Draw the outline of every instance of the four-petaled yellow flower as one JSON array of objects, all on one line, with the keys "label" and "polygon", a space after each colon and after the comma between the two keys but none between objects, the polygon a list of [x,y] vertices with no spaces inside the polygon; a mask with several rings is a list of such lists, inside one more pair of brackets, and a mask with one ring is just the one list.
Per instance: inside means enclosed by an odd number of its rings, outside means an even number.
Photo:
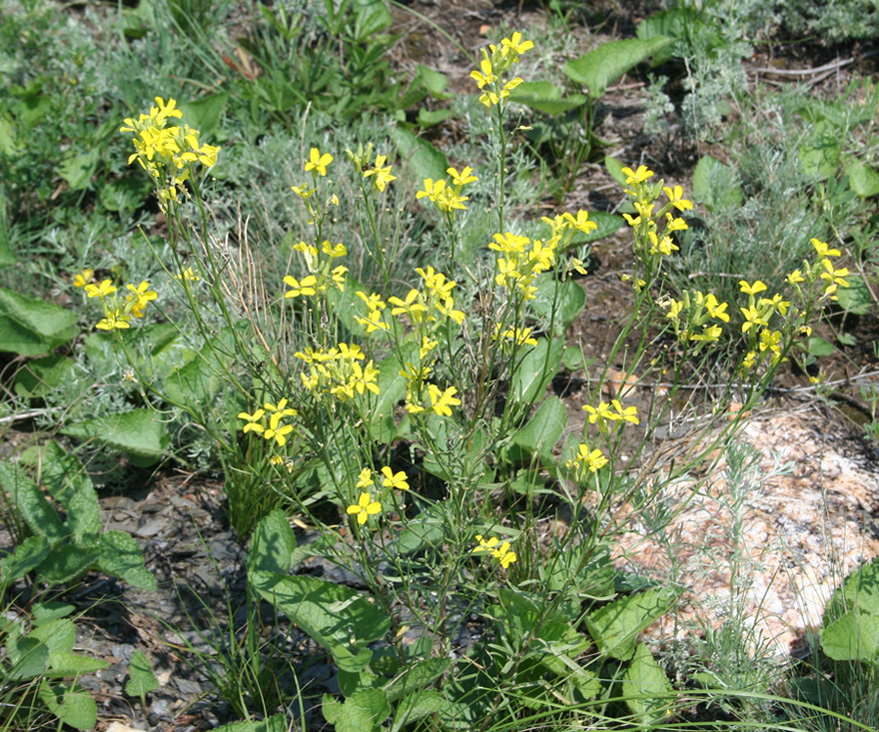
[{"label": "four-petaled yellow flower", "polygon": [[131,314],[135,317],[139,318],[143,317],[145,307],[149,302],[158,298],[158,294],[154,291],[149,290],[149,282],[143,281],[136,287],[130,283],[125,286],[131,293],[126,298],[128,302],[134,302],[131,308]]},{"label": "four-petaled yellow flower", "polygon": [[334,160],[333,156],[328,153],[321,154],[318,148],[315,147],[310,149],[309,161],[305,163],[304,170],[307,172],[314,171],[321,176],[326,176],[327,172],[327,166]]},{"label": "four-petaled yellow flower", "polygon": [[356,504],[349,505],[346,510],[347,515],[356,515],[358,523],[362,525],[367,522],[369,516],[379,514],[382,509],[382,504],[372,499],[371,493],[367,492],[363,492]]},{"label": "four-petaled yellow flower", "polygon": [[363,174],[364,178],[372,177],[375,188],[380,192],[384,192],[387,184],[397,179],[395,176],[391,175],[391,165],[385,166],[386,156],[380,155],[375,158],[374,166],[371,169],[365,170]]},{"label": "four-petaled yellow flower", "polygon": [[78,288],[84,288],[93,281],[94,271],[91,269],[86,268],[80,273],[76,274],[73,280],[73,285]]},{"label": "four-petaled yellow flower", "polygon": [[454,396],[457,392],[456,387],[450,387],[443,391],[437,385],[431,384],[428,387],[428,392],[432,408],[437,415],[444,416],[452,416],[451,406],[461,405],[461,401]]},{"label": "four-petaled yellow flower", "polygon": [[97,323],[95,327],[102,330],[126,329],[130,328],[130,315],[117,310],[106,313],[105,317]]},{"label": "four-petaled yellow flower", "polygon": [[313,275],[308,275],[300,281],[290,276],[285,276],[283,280],[291,289],[285,294],[285,298],[294,298],[300,296],[312,296],[316,294],[316,290],[317,278]]},{"label": "four-petaled yellow flower", "polygon": [[739,282],[742,292],[749,295],[755,295],[763,291],[767,290],[767,286],[762,281],[758,280],[751,284],[744,280],[740,280]]},{"label": "four-petaled yellow flower", "polygon": [[400,490],[409,490],[410,487],[408,483],[406,473],[403,471],[399,471],[395,474],[391,467],[385,466],[380,470],[383,476],[382,486]]},{"label": "four-petaled yellow flower", "polygon": [[98,297],[104,298],[116,292],[117,288],[112,283],[111,279],[104,279],[99,285],[87,284],[84,286],[84,290],[89,298]]},{"label": "four-petaled yellow flower", "polygon": [[518,31],[513,33],[512,38],[505,38],[501,41],[502,51],[505,55],[511,55],[514,61],[518,61],[518,55],[535,47],[533,41],[522,41],[522,34]]},{"label": "four-petaled yellow flower", "polygon": [[507,569],[509,565],[517,561],[516,553],[510,550],[511,546],[508,541],[501,542],[497,537],[491,537],[485,540],[482,535],[475,535],[479,545],[472,550],[472,553],[488,552],[494,558],[498,559],[503,569]]},{"label": "four-petaled yellow flower", "polygon": [[629,185],[635,183],[642,183],[654,175],[654,172],[650,170],[644,165],[640,165],[636,171],[634,171],[628,167],[623,167],[621,172],[626,176],[626,184]]}]

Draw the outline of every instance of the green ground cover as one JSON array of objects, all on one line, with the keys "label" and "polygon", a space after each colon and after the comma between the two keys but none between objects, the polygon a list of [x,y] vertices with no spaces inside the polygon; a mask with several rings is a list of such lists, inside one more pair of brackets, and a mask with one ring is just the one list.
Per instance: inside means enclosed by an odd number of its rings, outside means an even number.
[{"label": "green ground cover", "polygon": [[[857,49],[876,36],[876,8],[868,2],[826,3],[826,13],[764,2],[665,3],[644,12],[560,2],[509,10],[473,53],[413,8],[377,0],[235,4],[221,0],[143,0],[135,6],[2,1],[0,20],[0,344],[3,360],[0,429],[17,437],[0,464],[0,495],[10,544],[0,572],[5,610],[0,657],[0,729],[92,729],[98,722],[96,701],[76,680],[107,665],[73,649],[77,619],[64,594],[90,571],[148,590],[156,583],[133,536],[102,527],[98,496],[123,484],[125,470],[176,467],[222,475],[227,519],[246,551],[245,629],[212,660],[193,645],[187,650],[237,717],[225,730],[445,730],[714,729],[874,729],[879,715],[874,679],[879,660],[875,570],[870,563],[847,579],[832,600],[811,661],[794,669],[762,662],[749,653],[742,617],[685,656],[642,640],[641,631],[675,608],[683,591],[619,569],[612,559],[625,507],[661,534],[673,517],[662,514],[663,488],[706,475],[723,455],[734,492],[754,484],[754,457],[735,440],[742,420],[778,381],[797,373],[829,400],[822,359],[842,360],[867,347],[846,323],[875,316],[878,93],[868,66],[830,95],[810,76],[781,91],[749,81],[744,64],[774,48]],[[569,330],[590,302],[597,245],[611,239],[626,250],[619,257],[625,299],[601,359],[590,357]],[[325,693],[316,715],[306,717],[297,674],[312,658],[291,657],[262,634],[261,602],[312,639],[311,654],[332,663],[338,693]],[[680,160],[624,157],[606,115],[625,78],[638,80],[641,134],[659,151],[687,150]],[[460,73],[405,52],[414,20],[441,39]],[[126,694],[144,709],[158,682],[141,651],[133,657]],[[294,571],[314,557],[355,573],[363,590]],[[687,450],[666,464],[657,447],[680,424],[694,417]],[[620,204],[597,210],[568,203],[599,182]],[[556,391],[557,379],[584,375],[576,401]],[[857,397],[874,416],[879,396],[867,389]],[[707,373],[721,388],[690,396]],[[599,41],[607,13],[623,22]],[[634,382],[664,384],[645,396]],[[474,625],[466,648],[453,640]]]}]

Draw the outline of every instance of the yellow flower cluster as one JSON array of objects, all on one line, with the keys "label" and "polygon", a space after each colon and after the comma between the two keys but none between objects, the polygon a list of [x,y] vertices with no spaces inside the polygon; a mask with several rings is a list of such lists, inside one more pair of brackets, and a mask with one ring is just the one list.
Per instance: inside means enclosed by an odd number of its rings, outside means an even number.
[{"label": "yellow flower cluster", "polygon": [[297,410],[287,406],[288,400],[284,397],[276,405],[269,402],[264,403],[263,408],[259,408],[252,414],[242,412],[238,414],[238,418],[246,421],[242,429],[243,433],[253,432],[260,435],[267,441],[274,440],[278,446],[285,446],[288,436],[294,429],[293,423],[281,424],[284,418],[298,415]]},{"label": "yellow flower cluster", "polygon": [[491,537],[485,540],[482,535],[476,535],[476,539],[478,544],[472,551],[473,554],[487,552],[493,558],[498,559],[502,568],[506,569],[513,563],[517,561],[517,557],[515,552],[511,551],[511,544],[507,541],[502,542],[496,537]]},{"label": "yellow flower cluster", "polygon": [[480,69],[472,71],[470,75],[477,83],[478,88],[482,91],[478,100],[487,107],[500,104],[501,100],[509,97],[511,91],[524,82],[519,76],[506,81],[502,78],[515,62],[519,62],[519,55],[534,47],[533,41],[522,41],[522,33],[516,32],[511,37],[502,39],[500,48],[491,43],[488,49],[482,49],[482,59],[480,63]]},{"label": "yellow flower cluster", "polygon": [[727,324],[731,318],[727,312],[728,303],[719,303],[715,295],[710,293],[706,295],[699,291],[692,292],[684,291],[681,300],[671,299],[667,304],[668,311],[666,315],[674,324],[676,337],[682,342],[692,341],[699,343],[714,342],[718,341],[722,333],[721,327],[715,323],[710,323],[713,319]]},{"label": "yellow flower cluster", "polygon": [[600,402],[597,408],[590,405],[585,405],[581,408],[589,414],[588,420],[589,424],[597,424],[600,431],[604,433],[608,430],[609,423],[614,422],[629,422],[636,425],[640,423],[637,414],[637,408],[634,406],[623,408],[619,399],[612,399],[610,403]]},{"label": "yellow flower cluster", "polygon": [[566,467],[574,469],[577,480],[582,480],[586,473],[595,473],[607,464],[608,460],[602,451],[598,448],[590,450],[589,446],[583,442],[578,445],[578,452],[574,459],[566,461]]},{"label": "yellow flower cluster", "polygon": [[365,524],[370,516],[379,514],[382,510],[381,497],[392,490],[409,490],[409,486],[406,473],[402,471],[394,472],[390,466],[383,466],[380,471],[382,478],[382,490],[374,499],[373,492],[375,481],[373,471],[369,468],[361,469],[355,488],[361,490],[358,501],[346,507],[346,513],[351,516],[356,516],[357,522],[361,525]]},{"label": "yellow flower cluster", "polygon": [[447,172],[451,177],[451,184],[444,179],[435,180],[428,178],[423,180],[424,188],[416,193],[416,199],[426,198],[435,204],[438,210],[449,215],[453,214],[455,210],[466,210],[465,202],[469,200],[468,196],[461,195],[464,186],[477,181],[478,177],[473,174],[472,168],[468,166],[459,171],[453,167],[448,168]]},{"label": "yellow flower cluster", "polygon": [[176,101],[170,98],[166,104],[161,97],[155,97],[156,106],[151,107],[148,114],[140,114],[136,121],[131,118],[126,119],[119,131],[133,133],[133,142],[136,152],[129,157],[129,164],[136,160],[158,186],[157,191],[161,202],[178,201],[178,192],[185,193],[184,183],[191,178],[195,166],[198,162],[208,168],[215,166],[220,147],[199,143],[199,131],[186,126],[169,125],[169,120],[182,118],[182,111],[176,108]]},{"label": "yellow flower cluster", "polygon": [[117,289],[110,279],[104,279],[98,285],[93,282],[94,272],[90,269],[85,269],[74,277],[73,282],[74,286],[83,289],[88,298],[99,298],[105,316],[94,326],[98,329],[110,331],[130,328],[132,318],[142,318],[146,307],[148,303],[158,298],[158,293],[149,289],[149,282],[143,280],[139,285],[129,284],[125,285],[128,292],[122,300],[117,294]]},{"label": "yellow flower cluster", "polygon": [[284,283],[290,288],[285,294],[285,298],[307,297],[326,292],[329,286],[333,285],[340,291],[344,291],[346,275],[349,269],[342,265],[333,266],[333,262],[337,259],[346,256],[347,250],[343,243],[332,244],[328,241],[323,241],[319,247],[301,241],[292,248],[302,254],[308,274],[300,280],[288,275],[283,278]]},{"label": "yellow flower cluster", "polygon": [[379,372],[372,359],[364,364],[366,357],[359,345],[340,343],[335,347],[325,350],[308,348],[293,354],[307,365],[308,370],[301,373],[302,382],[308,390],[315,394],[329,394],[342,401],[350,400],[369,391],[374,394],[380,394],[377,379]]}]

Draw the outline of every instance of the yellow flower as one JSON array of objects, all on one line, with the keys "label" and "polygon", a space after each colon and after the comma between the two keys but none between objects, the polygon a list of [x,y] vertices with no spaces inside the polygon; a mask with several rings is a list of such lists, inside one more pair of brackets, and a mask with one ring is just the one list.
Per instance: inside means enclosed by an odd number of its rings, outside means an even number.
[{"label": "yellow flower", "polygon": [[300,296],[312,296],[316,294],[316,288],[317,280],[315,276],[309,275],[304,278],[301,282],[290,276],[285,276],[283,280],[291,289],[285,294],[285,298],[294,298]]},{"label": "yellow flower", "polygon": [[117,290],[110,279],[104,279],[99,285],[87,284],[84,286],[84,290],[89,298],[96,297],[104,298],[116,292]]},{"label": "yellow flower", "polygon": [[828,244],[813,237],[810,241],[820,257],[841,256],[841,252],[837,249],[830,249]]},{"label": "yellow flower", "polygon": [[149,302],[158,298],[158,294],[154,291],[149,291],[149,282],[143,281],[136,287],[130,283],[126,285],[127,289],[132,293],[125,298],[129,302],[134,302],[131,308],[131,314],[138,318],[142,317],[144,309]]},{"label": "yellow flower", "polygon": [[368,468],[363,468],[360,473],[355,487],[365,489],[374,486],[373,474],[372,470]]},{"label": "yellow flower", "polygon": [[375,160],[374,167],[363,172],[364,178],[373,177],[373,183],[376,189],[380,192],[384,192],[387,184],[397,179],[395,176],[391,175],[391,165],[385,166],[386,156],[378,155]]},{"label": "yellow flower", "polygon": [[796,269],[787,276],[787,282],[792,285],[796,285],[798,283],[804,282],[805,278],[802,276],[802,272],[798,269]]},{"label": "yellow flower", "polygon": [[327,175],[327,166],[334,160],[333,156],[328,153],[321,154],[318,148],[311,148],[310,151],[309,161],[305,163],[304,169],[306,172],[315,171],[321,176]]},{"label": "yellow flower", "polygon": [[80,273],[76,274],[73,280],[73,285],[78,288],[83,288],[92,283],[94,274],[93,270],[86,268]]},{"label": "yellow flower", "polygon": [[491,61],[487,58],[483,58],[480,65],[482,72],[475,70],[471,72],[470,77],[477,81],[478,88],[482,89],[488,84],[496,82],[498,78],[493,72]]},{"label": "yellow flower", "polygon": [[107,313],[105,318],[98,322],[95,327],[102,330],[126,329],[130,328],[130,315],[121,312],[117,310]]},{"label": "yellow flower", "polygon": [[505,540],[502,544],[497,537],[491,537],[487,540],[481,535],[477,535],[476,540],[480,544],[471,551],[474,553],[489,552],[492,557],[499,560],[502,568],[506,569],[517,560],[515,552],[510,551],[510,543]]},{"label": "yellow flower", "polygon": [[600,449],[595,449],[590,451],[588,445],[581,443],[578,447],[578,453],[574,460],[566,463],[566,467],[573,467],[578,468],[583,465],[592,473],[596,472],[609,462]]},{"label": "yellow flower", "polygon": [[[286,435],[293,431],[293,425],[288,424],[281,427],[278,427],[276,423],[275,426],[271,426],[263,432],[263,437],[267,440],[275,439],[278,446],[284,446],[286,443]],[[275,423],[274,416],[273,417],[273,424]]]},{"label": "yellow flower", "polygon": [[623,409],[619,400],[613,398],[612,403],[619,416],[618,418],[632,423],[636,425],[640,424],[637,415],[637,408],[633,406]]},{"label": "yellow flower", "polygon": [[451,406],[461,405],[461,401],[454,396],[457,392],[456,387],[450,387],[443,391],[433,383],[428,386],[428,392],[431,403],[431,407],[437,415],[444,416],[452,416]]},{"label": "yellow flower", "polygon": [[629,185],[635,183],[642,183],[654,175],[654,172],[650,170],[644,165],[640,165],[636,171],[634,171],[628,167],[623,167],[621,172],[626,176],[626,184]]},{"label": "yellow flower", "polygon": [[462,186],[476,181],[479,179],[474,175],[472,175],[472,169],[470,166],[466,166],[460,173],[454,167],[450,167],[447,169],[447,173],[452,176],[452,183],[456,186]]},{"label": "yellow flower", "polygon": [[663,190],[666,194],[672,206],[680,211],[683,211],[694,208],[692,202],[683,198],[683,190],[681,186],[677,185],[672,188],[670,187],[663,187]]},{"label": "yellow flower", "polygon": [[181,274],[175,275],[175,279],[182,281],[189,281],[194,282],[202,280],[197,274],[195,274],[192,267],[188,267],[183,270]]},{"label": "yellow flower", "polygon": [[513,33],[512,38],[504,38],[501,42],[502,54],[512,56],[514,61],[518,61],[518,55],[535,47],[532,41],[522,41],[522,34],[518,31]]},{"label": "yellow flower", "polygon": [[751,284],[744,280],[740,280],[739,284],[742,292],[749,295],[755,295],[760,292],[767,290],[767,286],[762,281],[758,280]]},{"label": "yellow flower", "polygon": [[725,312],[728,306],[728,303],[724,303],[718,304],[718,302],[715,295],[709,293],[706,297],[705,302],[705,306],[707,311],[710,316],[715,318],[724,322],[729,322],[730,316]]},{"label": "yellow flower", "polygon": [[239,419],[246,420],[247,424],[243,425],[242,432],[246,433],[249,431],[254,431],[261,435],[266,429],[259,423],[265,413],[264,409],[258,409],[251,415],[245,412],[242,412],[237,415]]},{"label": "yellow flower", "polygon": [[382,483],[383,487],[388,487],[400,490],[409,490],[410,487],[408,483],[406,473],[403,471],[399,471],[395,474],[390,467],[386,466],[381,468],[381,471],[384,477]]},{"label": "yellow flower", "polygon": [[356,504],[349,505],[346,510],[347,515],[356,515],[358,523],[362,525],[367,522],[369,516],[378,514],[382,511],[382,506],[380,502],[372,500],[372,495],[368,492],[363,492]]}]

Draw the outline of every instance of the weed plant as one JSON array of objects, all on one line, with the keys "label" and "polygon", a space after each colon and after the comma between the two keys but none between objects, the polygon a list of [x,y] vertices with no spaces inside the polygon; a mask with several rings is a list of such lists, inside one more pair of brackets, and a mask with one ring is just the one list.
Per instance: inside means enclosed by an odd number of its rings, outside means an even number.
[{"label": "weed plant", "polygon": [[[149,280],[124,285],[83,271],[79,285],[97,309],[96,324],[124,360],[145,409],[182,411],[210,437],[226,474],[230,519],[242,537],[252,533],[248,570],[249,589],[292,620],[333,658],[342,698],[324,698],[323,717],[341,731],[379,725],[390,716],[399,728],[420,720],[445,728],[501,729],[534,715],[547,728],[612,718],[653,725],[673,713],[674,690],[637,633],[673,605],[675,593],[616,570],[609,559],[613,538],[627,520],[627,507],[646,512],[668,484],[693,470],[736,424],[725,417],[700,422],[707,442],[661,475],[641,461],[657,426],[668,421],[687,366],[699,370],[729,322],[730,305],[708,291],[668,291],[664,273],[677,248],[672,235],[688,227],[679,214],[693,208],[680,186],[663,186],[646,167],[623,168],[636,265],[629,279],[636,305],[608,360],[625,359],[625,377],[663,375],[669,389],[639,411],[627,386],[605,402],[601,385],[612,379],[605,368],[584,397],[585,426],[568,430],[564,405],[545,391],[562,364],[564,328],[584,307],[584,291],[570,276],[584,264],[566,254],[574,237],[597,228],[586,211],[542,218],[543,235],[520,234],[510,215],[508,191],[518,173],[509,166],[513,134],[508,108],[510,92],[522,83],[512,68],[534,45],[517,33],[486,49],[472,77],[490,122],[485,173],[466,165],[423,180],[413,199],[440,237],[433,265],[421,262],[414,279],[400,277],[395,220],[407,205],[392,193],[401,185],[388,150],[360,144],[329,152],[324,144],[311,146],[291,192],[306,213],[307,228],[293,235],[283,293],[255,266],[240,267],[247,255],[212,235],[210,170],[222,152],[184,123],[174,101],[157,98],[154,106],[121,128],[135,143],[130,160],[146,170],[169,224],[171,244],[163,278],[187,308],[162,313],[179,336],[197,341],[188,365],[163,375],[137,341],[163,301]],[[746,317],[740,328],[747,342],[714,409],[720,416],[734,393],[750,407],[825,303],[845,281],[829,246],[815,238],[813,256],[778,289],[743,279],[735,296]],[[369,593],[289,571],[308,557],[318,557],[354,572]],[[359,192],[358,206],[340,227],[338,191],[350,180]],[[467,211],[484,206],[493,232],[474,242]],[[282,509],[321,538],[301,547]],[[370,281],[357,281],[348,262],[364,261]],[[654,357],[650,344],[673,338],[677,347]],[[474,193],[481,177],[491,197]]]}]

